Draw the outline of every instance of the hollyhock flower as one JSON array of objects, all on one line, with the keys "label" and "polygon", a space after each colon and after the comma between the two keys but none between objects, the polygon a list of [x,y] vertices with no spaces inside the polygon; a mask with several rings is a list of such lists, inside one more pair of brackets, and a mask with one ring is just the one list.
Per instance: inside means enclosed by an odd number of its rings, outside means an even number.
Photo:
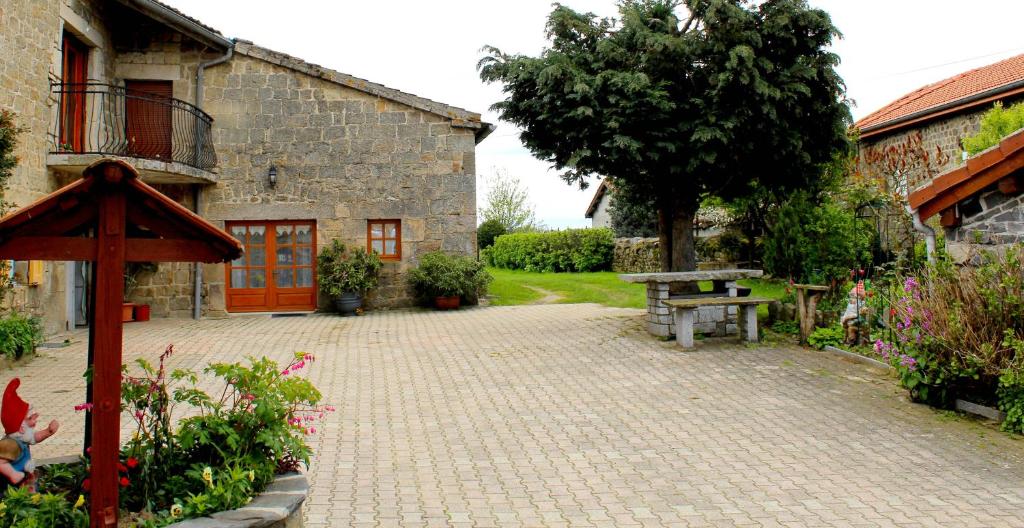
[{"label": "hollyhock flower", "polygon": [[126,462],[127,467],[133,469],[137,467],[138,463],[138,459],[134,457],[129,457]]},{"label": "hollyhock flower", "polygon": [[125,487],[127,487],[130,483],[129,479],[126,477],[122,477],[119,481],[120,486]]}]

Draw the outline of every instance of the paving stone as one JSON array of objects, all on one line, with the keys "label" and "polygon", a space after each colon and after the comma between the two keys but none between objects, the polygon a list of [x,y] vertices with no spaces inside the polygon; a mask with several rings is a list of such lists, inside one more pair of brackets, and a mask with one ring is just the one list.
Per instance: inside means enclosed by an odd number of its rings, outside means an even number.
[{"label": "paving stone", "polygon": [[[373,312],[361,317],[316,316],[288,318],[250,316],[204,321],[161,320],[125,325],[125,359],[154,358],[171,342],[176,346],[169,367],[199,370],[209,362],[242,360],[246,355],[265,355],[284,363],[297,350],[318,356],[306,374],[337,408],[309,439],[316,453],[307,472],[312,492],[304,505],[305,527],[367,526],[1020,526],[1024,513],[1024,444],[972,421],[942,420],[929,408],[909,403],[885,372],[823,353],[790,347],[744,347],[729,338],[703,340],[695,351],[684,352],[647,334],[644,311],[586,305],[468,308],[454,312],[410,311]],[[83,400],[86,334],[77,331],[69,348],[40,350],[40,356],[6,374],[23,378],[22,395],[39,409],[43,419],[59,418],[62,430],[32,451],[39,458],[80,451],[84,417],[71,409]],[[121,434],[128,438],[133,430],[126,421]],[[203,377],[204,388],[218,387]]]}]

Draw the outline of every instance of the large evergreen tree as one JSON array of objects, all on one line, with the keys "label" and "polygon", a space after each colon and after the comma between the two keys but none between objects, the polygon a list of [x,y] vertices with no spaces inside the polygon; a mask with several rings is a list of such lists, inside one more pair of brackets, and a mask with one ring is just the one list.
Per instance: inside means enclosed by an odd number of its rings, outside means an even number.
[{"label": "large evergreen tree", "polygon": [[693,223],[700,201],[708,195],[730,199],[748,194],[753,184],[774,189],[795,189],[816,177],[835,151],[847,147],[846,129],[850,120],[842,81],[834,70],[839,58],[826,49],[838,33],[825,11],[809,8],[805,0],[621,0],[619,20],[601,18],[556,4],[546,26],[550,44],[538,57],[508,54],[489,46],[479,66],[482,80],[502,83],[506,98],[494,105],[501,118],[522,127],[521,140],[534,155],[553,164],[567,182],[585,186],[587,177],[597,173],[614,177],[619,190],[657,204],[663,271],[695,269]]}]

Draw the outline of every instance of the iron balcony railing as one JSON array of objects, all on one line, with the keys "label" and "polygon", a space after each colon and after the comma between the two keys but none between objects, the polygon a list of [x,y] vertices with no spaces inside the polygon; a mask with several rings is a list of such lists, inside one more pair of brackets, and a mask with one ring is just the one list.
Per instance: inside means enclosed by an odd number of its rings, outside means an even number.
[{"label": "iron balcony railing", "polygon": [[152,159],[180,163],[207,171],[216,166],[217,160],[212,141],[212,118],[200,109],[186,102],[162,95],[101,83],[53,83],[50,88],[58,100],[59,108],[51,133],[51,153],[74,154],[105,154]]}]

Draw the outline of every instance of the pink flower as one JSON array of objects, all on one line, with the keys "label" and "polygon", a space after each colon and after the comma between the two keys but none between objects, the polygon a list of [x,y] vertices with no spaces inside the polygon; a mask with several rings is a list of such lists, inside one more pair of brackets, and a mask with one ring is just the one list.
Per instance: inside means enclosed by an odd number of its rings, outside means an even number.
[{"label": "pink flower", "polygon": [[309,433],[315,433],[316,431],[315,427],[310,427],[309,429]]},{"label": "pink flower", "polygon": [[85,410],[86,411],[90,411],[94,408],[92,403],[81,403],[83,404],[76,405],[75,404],[74,409],[76,412]]},{"label": "pink flower", "polygon": [[283,376],[287,376],[289,374],[289,370],[287,369],[286,369],[281,372],[282,377]]}]

